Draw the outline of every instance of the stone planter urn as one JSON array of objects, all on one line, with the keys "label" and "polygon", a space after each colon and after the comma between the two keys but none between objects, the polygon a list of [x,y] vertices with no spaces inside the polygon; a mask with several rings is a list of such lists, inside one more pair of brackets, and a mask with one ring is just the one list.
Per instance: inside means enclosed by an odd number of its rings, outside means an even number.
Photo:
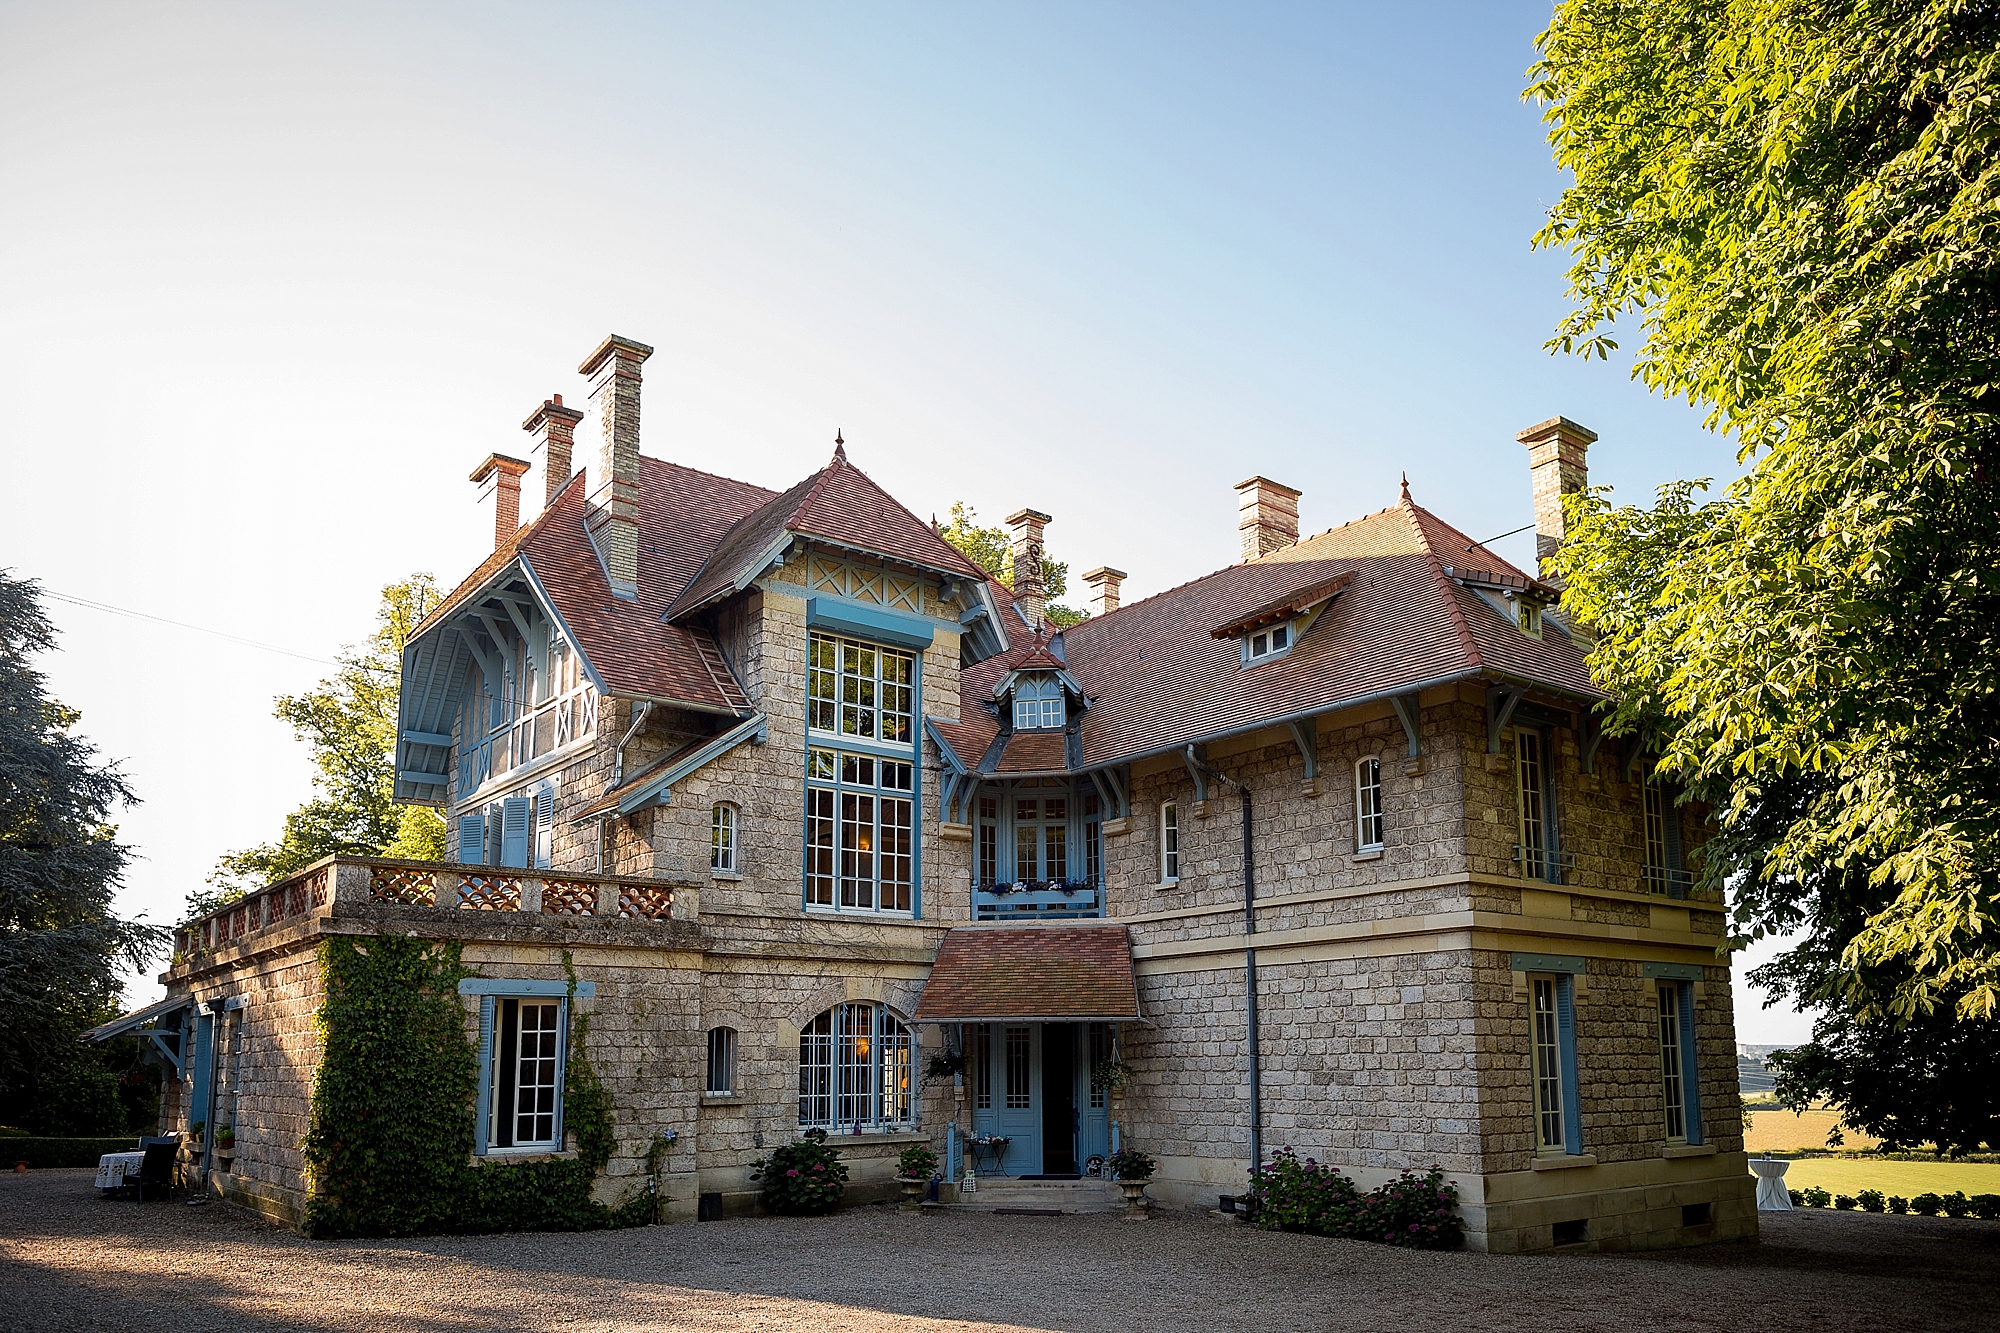
[{"label": "stone planter urn", "polygon": [[899,1204],[899,1211],[911,1213],[921,1212],[921,1195],[928,1182],[926,1178],[899,1175],[895,1178],[902,1189],[902,1198]]},{"label": "stone planter urn", "polygon": [[1149,1181],[1145,1180],[1127,1180],[1121,1179],[1116,1182],[1124,1195],[1126,1202],[1125,1220],[1146,1220],[1149,1216],[1149,1201],[1144,1192]]}]

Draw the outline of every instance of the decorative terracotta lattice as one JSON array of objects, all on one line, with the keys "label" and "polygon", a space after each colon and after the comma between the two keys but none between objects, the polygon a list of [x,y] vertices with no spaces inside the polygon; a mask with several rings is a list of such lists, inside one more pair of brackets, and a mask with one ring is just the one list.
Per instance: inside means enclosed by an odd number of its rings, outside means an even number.
[{"label": "decorative terracotta lattice", "polygon": [[288,907],[287,916],[303,916],[307,912],[308,896],[308,886],[304,883],[294,883],[287,888]]},{"label": "decorative terracotta lattice", "polygon": [[516,878],[468,874],[461,877],[459,889],[459,907],[468,909],[496,911],[520,911],[521,881]]},{"label": "decorative terracotta lattice", "polygon": [[249,934],[248,907],[238,907],[231,915],[231,923],[230,930],[232,939],[241,938]]},{"label": "decorative terracotta lattice", "polygon": [[267,906],[266,922],[270,925],[276,925],[287,917],[287,889],[281,888],[264,895]]},{"label": "decorative terracotta lattice", "polygon": [[542,895],[542,911],[547,914],[590,915],[595,914],[597,887],[595,883],[587,881],[546,880]]},{"label": "decorative terracotta lattice", "polygon": [[311,902],[314,907],[325,906],[330,869],[322,868],[309,879]]},{"label": "decorative terracotta lattice", "polygon": [[410,905],[433,906],[435,898],[435,883],[432,871],[378,866],[372,868],[370,893],[371,901]]},{"label": "decorative terracotta lattice", "polygon": [[619,891],[618,916],[622,918],[665,919],[671,915],[672,889],[664,887],[622,885]]}]

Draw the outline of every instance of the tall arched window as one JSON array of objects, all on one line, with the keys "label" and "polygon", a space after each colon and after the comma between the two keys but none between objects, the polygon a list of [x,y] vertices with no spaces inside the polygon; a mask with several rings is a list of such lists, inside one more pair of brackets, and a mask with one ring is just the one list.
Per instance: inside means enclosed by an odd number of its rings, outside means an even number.
[{"label": "tall arched window", "polygon": [[912,1036],[909,1029],[884,1007],[868,1003],[842,1003],[816,1017],[802,1030],[800,1040],[799,1127],[839,1129],[856,1126],[884,1130],[910,1125],[915,1121]]},{"label": "tall arched window", "polygon": [[730,874],[737,872],[737,849],[736,845],[737,811],[735,806],[724,802],[715,804],[712,809],[712,845],[711,866],[714,871]]},{"label": "tall arched window", "polygon": [[1370,756],[1357,761],[1355,769],[1357,812],[1357,851],[1363,852],[1380,850],[1384,843],[1381,771],[1379,758]]}]

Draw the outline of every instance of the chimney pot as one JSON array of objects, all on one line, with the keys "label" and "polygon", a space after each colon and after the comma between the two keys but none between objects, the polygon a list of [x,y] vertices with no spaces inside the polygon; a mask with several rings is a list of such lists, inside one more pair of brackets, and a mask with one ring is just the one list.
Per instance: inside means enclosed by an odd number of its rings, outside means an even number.
[{"label": "chimney pot", "polygon": [[538,456],[544,483],[543,509],[551,504],[567,485],[573,473],[574,428],[585,414],[563,406],[561,397],[558,393],[544,403],[523,422],[523,430],[535,436],[530,458]]},{"label": "chimney pot", "polygon": [[1302,492],[1262,476],[1254,476],[1234,486],[1239,498],[1239,527],[1240,561],[1249,561],[1295,544],[1299,536],[1298,500]]},{"label": "chimney pot", "polygon": [[490,455],[469,475],[471,481],[484,487],[481,493],[482,503],[491,496],[493,507],[494,550],[498,550],[513,536],[520,526],[520,479],[531,467],[527,461],[495,453]]},{"label": "chimney pot", "polygon": [[607,337],[579,367],[579,372],[592,380],[591,396],[597,403],[602,433],[601,458],[587,515],[588,529],[614,596],[629,599],[637,596],[641,366],[654,349],[619,335]]},{"label": "chimney pot", "polygon": [[1088,609],[1093,617],[1100,617],[1118,609],[1121,603],[1120,592],[1122,581],[1127,576],[1126,572],[1106,567],[1099,567],[1081,574],[1081,579],[1089,589]]},{"label": "chimney pot", "polygon": [[1595,432],[1560,415],[1516,433],[1516,440],[1528,448],[1534,504],[1538,567],[1560,548],[1566,536],[1562,497],[1582,492],[1588,487],[1587,448],[1599,438]]},{"label": "chimney pot", "polygon": [[1013,592],[1017,604],[1031,626],[1039,631],[1045,615],[1046,587],[1043,564],[1044,546],[1044,525],[1052,521],[1051,515],[1025,508],[1006,518],[1006,525],[1012,530]]}]

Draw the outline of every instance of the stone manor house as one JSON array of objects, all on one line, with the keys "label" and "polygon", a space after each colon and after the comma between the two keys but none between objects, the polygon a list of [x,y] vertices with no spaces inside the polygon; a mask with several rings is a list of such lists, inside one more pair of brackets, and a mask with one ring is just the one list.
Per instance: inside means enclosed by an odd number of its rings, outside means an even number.
[{"label": "stone manor house", "polygon": [[[185,927],[163,1002],[113,1025],[151,1035],[173,1068],[162,1120],[234,1125],[234,1159],[204,1153],[213,1189],[294,1222],[309,1190],[299,1149],[317,1059],[318,939],[393,932],[464,942],[464,1022],[479,1046],[478,1155],[566,1154],[561,1066],[572,1004],[590,1009],[589,1054],[614,1101],[617,1148],[598,1190],[609,1201],[633,1187],[654,1133],[674,1132],[662,1182],[674,1217],[751,1207],[750,1162],[815,1127],[844,1149],[856,1200],[889,1194],[898,1149],[926,1142],[946,1160],[947,1200],[1004,1177],[1093,1178],[1120,1143],[1154,1154],[1161,1205],[1212,1209],[1279,1147],[1339,1165],[1365,1187],[1435,1162],[1459,1185],[1470,1245],[1496,1251],[1677,1246],[1752,1234],[1721,903],[1691,889],[1704,818],[1653,779],[1644,754],[1598,731],[1585,628],[1563,615],[1560,588],[1505,561],[1402,493],[1387,507],[1311,537],[1298,532],[1298,491],[1259,476],[1238,484],[1240,559],[1151,599],[1121,605],[1118,569],[1085,572],[1091,617],[1063,630],[1044,620],[1042,511],[1011,516],[1015,587],[1001,587],[835,449],[826,465],[779,491],[639,451],[643,344],[611,336],[583,364],[602,441],[585,470],[572,465],[578,412],[553,396],[528,416],[529,459],[494,453],[472,474],[492,508],[494,548],[412,634],[403,666],[396,796],[441,810],[456,854],[449,865],[335,858]],[[1563,540],[1561,497],[1582,487],[1591,432],[1559,416],[1522,432],[1542,556]]]}]

